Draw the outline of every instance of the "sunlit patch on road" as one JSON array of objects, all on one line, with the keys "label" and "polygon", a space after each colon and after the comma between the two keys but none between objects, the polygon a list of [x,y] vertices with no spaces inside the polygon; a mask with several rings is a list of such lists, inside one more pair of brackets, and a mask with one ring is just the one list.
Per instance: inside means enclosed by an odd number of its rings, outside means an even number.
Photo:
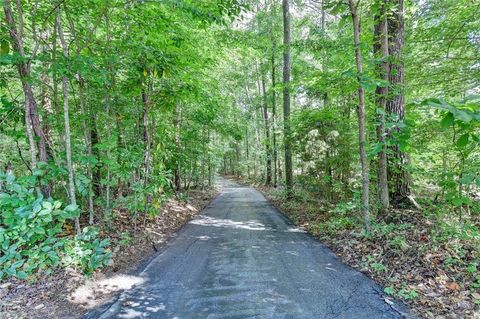
[{"label": "sunlit patch on road", "polygon": [[203,215],[198,218],[191,221],[190,224],[205,226],[220,227],[232,228],[236,229],[257,230],[257,231],[268,230],[268,228],[263,224],[259,222],[254,220],[250,221],[236,221],[228,219],[220,219],[208,216]]}]

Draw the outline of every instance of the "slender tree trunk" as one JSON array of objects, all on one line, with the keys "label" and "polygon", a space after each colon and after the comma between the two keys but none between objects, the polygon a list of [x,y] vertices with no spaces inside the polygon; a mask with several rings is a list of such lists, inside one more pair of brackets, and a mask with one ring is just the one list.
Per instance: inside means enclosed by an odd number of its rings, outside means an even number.
[{"label": "slender tree trunk", "polygon": [[[276,83],[276,70],[275,59],[276,45],[276,41],[274,33],[274,26],[272,21],[271,30],[271,38],[272,46],[271,51],[272,49],[271,56],[271,77],[272,85],[271,83],[272,89],[272,127],[273,149],[273,162],[274,166],[273,179],[273,186],[277,188],[278,180],[277,152],[276,129],[276,93],[275,89]],[[273,4],[272,9],[272,14],[275,15],[275,7]]]},{"label": "slender tree trunk", "polygon": [[[207,148],[208,164],[208,186],[211,187],[212,185],[212,165],[211,160],[210,147],[209,147]],[[209,146],[211,145],[211,137],[210,128],[207,128],[207,142]]]},{"label": "slender tree trunk", "polygon": [[[261,149],[261,134],[259,122],[261,121],[260,115],[258,113],[258,109],[256,108],[255,107],[254,112],[255,134],[256,148],[257,150]],[[257,163],[258,154],[256,153],[255,152],[254,163],[254,172],[255,180],[257,175],[257,174],[260,169],[258,168]],[[259,174],[261,177],[262,175],[261,170]]]},{"label": "slender tree trunk", "polygon": [[181,112],[179,104],[177,103],[175,107],[175,120],[174,118],[175,135],[174,140],[176,152],[177,153],[175,161],[174,176],[174,183],[175,189],[178,193],[181,187],[180,164],[179,158],[180,156],[180,136],[181,130],[180,132],[181,126],[180,128],[181,122]]},{"label": "slender tree trunk", "polygon": [[92,163],[91,161],[93,157],[92,144],[89,134],[90,130],[87,123],[87,118],[89,118],[89,114],[86,110],[85,103],[85,98],[84,94],[85,86],[84,80],[80,74],[79,77],[79,103],[83,118],[82,123],[84,134],[84,141],[86,148],[86,154],[88,158],[87,169],[87,175],[90,180],[88,194],[89,223],[91,226],[94,222],[94,205],[93,174]]},{"label": "slender tree trunk", "polygon": [[284,139],[285,155],[285,172],[287,192],[291,193],[293,189],[293,176],[291,142],[290,129],[291,131],[290,122],[290,82],[291,62],[290,43],[291,39],[290,30],[290,21],[289,0],[282,0],[283,14],[284,37],[283,68],[283,83],[284,87],[283,92]]},{"label": "slender tree trunk", "polygon": [[[377,112],[377,126],[376,130],[378,143],[381,145],[381,149],[378,155],[378,169],[377,173],[378,183],[378,194],[380,205],[380,213],[385,212],[389,207],[389,195],[387,175],[387,147],[385,139],[385,115],[388,90],[387,86],[378,86],[375,91]],[[379,11],[375,16],[374,37],[374,54],[377,59],[381,61],[377,66],[377,77],[388,83],[389,70],[388,57],[388,30],[386,13],[385,8],[386,4],[385,0],[379,0],[382,2]]]},{"label": "slender tree trunk", "polygon": [[256,69],[257,79],[258,94],[262,100],[261,108],[262,107],[262,115],[264,123],[265,135],[265,151],[266,155],[265,168],[265,184],[270,186],[271,182],[271,166],[270,147],[269,142],[270,144],[268,121],[268,117],[267,98],[265,94],[265,85],[264,76],[263,72],[259,69],[258,63],[255,64]]},{"label": "slender tree trunk", "polygon": [[[48,160],[47,145],[38,113],[37,106],[32,87],[29,80],[31,74],[30,65],[26,58],[23,43],[23,13],[20,2],[17,2],[18,20],[18,29],[13,15],[10,0],[4,0],[3,5],[5,16],[14,50],[22,57],[21,61],[16,65],[18,70],[25,98],[25,120],[29,122],[26,126],[27,134],[29,137],[29,143],[32,143],[36,138],[36,149],[38,150],[39,160],[46,163]],[[47,185],[42,187],[42,192],[45,197],[50,197],[51,187]],[[30,150],[31,155],[37,152],[34,151],[35,147],[31,145]],[[36,157],[34,162],[32,160],[32,169],[36,164]],[[32,130],[29,132],[30,124]],[[34,134],[34,139],[30,136]]]},{"label": "slender tree trunk", "polygon": [[235,157],[236,161],[235,165],[236,169],[236,176],[240,177],[241,176],[240,163],[241,159],[240,148],[238,141],[235,141]]},{"label": "slender tree trunk", "polygon": [[25,110],[25,126],[28,139],[29,143],[29,148],[31,160],[31,166],[30,166],[32,171],[36,168],[37,164],[37,151],[36,149],[34,137],[31,126],[31,121],[30,114],[29,112]]},{"label": "slender tree trunk", "polygon": [[265,137],[266,141],[265,145],[266,149],[266,185],[271,185],[272,181],[272,163],[270,143],[270,128],[268,114],[268,107],[266,91],[265,76],[264,72],[261,69],[261,82],[262,90],[263,110],[263,114],[265,129]]},{"label": "slender tree trunk", "polygon": [[[325,4],[323,0],[321,2],[321,26],[322,38],[326,40],[325,26],[326,28],[326,19]],[[321,50],[323,57],[322,61],[320,65],[320,69],[323,73],[325,71],[326,61],[324,60],[327,60],[328,56],[326,53],[324,48],[321,49]],[[322,92],[323,98],[323,106],[325,109],[328,105],[328,93],[329,92],[326,91]]]},{"label": "slender tree trunk", "polygon": [[356,4],[354,4],[354,0],[349,0],[349,6],[354,28],[354,35],[355,57],[357,70],[358,92],[358,99],[359,101],[357,110],[358,122],[358,130],[360,161],[361,165],[362,187],[362,202],[364,217],[365,229],[370,230],[369,201],[369,184],[368,161],[366,151],[365,114],[365,93],[363,88],[360,83],[360,78],[363,72],[363,65],[360,47],[360,20],[357,9],[358,9]]},{"label": "slender tree trunk", "polygon": [[[404,79],[404,66],[402,52],[404,41],[404,0],[391,0],[392,11],[388,21],[389,47],[390,62],[389,71],[390,90],[388,99],[386,105],[387,114],[392,117],[395,121],[400,122],[404,120],[405,114]],[[397,144],[394,142],[389,153],[393,154],[389,157],[388,170],[389,180],[391,184],[391,194],[392,204],[397,207],[410,204],[409,197],[411,193],[410,186],[410,176],[406,168],[408,164],[408,157],[406,153],[402,152]],[[398,134],[401,129],[397,129]]]},{"label": "slender tree trunk", "polygon": [[245,128],[245,138],[246,154],[247,178],[250,179],[250,174],[249,151],[249,138],[248,129],[248,125],[246,125]]},{"label": "slender tree trunk", "polygon": [[206,167],[205,163],[206,163],[205,159],[207,152],[207,146],[208,140],[206,135],[205,127],[203,127],[202,130],[202,139],[203,141],[202,146],[201,165],[201,188],[203,191],[205,186],[206,172]]},{"label": "slender tree trunk", "polygon": [[[143,182],[144,192],[147,189],[149,181],[150,170],[151,154],[151,150],[152,142],[150,132],[149,114],[151,86],[150,83],[146,83],[145,87],[142,91],[143,113],[143,139],[144,145]],[[145,195],[145,203],[144,212],[146,216],[147,208],[151,201],[150,195],[147,192]]]},{"label": "slender tree trunk", "polygon": [[[62,80],[63,106],[64,117],[65,135],[65,148],[66,154],[68,175],[69,185],[69,191],[70,203],[75,206],[77,205],[76,201],[74,173],[72,160],[71,143],[71,138],[69,117],[68,84],[68,79],[66,75],[63,75]],[[68,57],[68,49],[67,45],[62,29],[60,19],[60,10],[58,5],[56,9],[55,20],[56,25],[59,37],[63,52],[64,57],[67,61]],[[79,217],[75,217],[75,227],[77,235],[81,234],[81,229],[79,219]]]},{"label": "slender tree trunk", "polygon": [[[89,128],[89,132],[92,152],[95,159],[100,160],[100,153],[97,146],[99,142],[99,135],[97,127],[97,117],[93,112],[88,119],[90,123]],[[100,166],[97,164],[92,167],[93,171],[92,185],[93,187],[94,196],[97,197],[101,195],[101,173]]]},{"label": "slender tree trunk", "polygon": [[[59,101],[58,76],[57,72],[52,72],[52,95],[53,109],[55,116],[56,125],[58,128],[59,139],[60,141],[64,140],[64,133],[62,129],[63,127],[63,123],[62,119],[59,115],[63,113],[59,105]],[[52,38],[51,48],[52,52],[52,63],[54,66],[57,62],[57,47],[58,43],[57,38],[58,38],[57,33],[55,27]]]},{"label": "slender tree trunk", "polygon": [[224,153],[223,160],[223,167],[224,175],[227,175],[227,160],[226,153]]},{"label": "slender tree trunk", "polygon": [[54,115],[51,105],[51,99],[49,93],[49,86],[50,80],[47,73],[41,74],[41,104],[42,108],[45,112],[46,116],[42,122],[42,130],[44,134],[46,143],[47,149],[48,158],[52,158],[55,159],[53,146],[52,141],[50,136],[51,128],[48,119]]},{"label": "slender tree trunk", "polygon": [[[105,111],[106,121],[105,125],[106,133],[106,138],[108,142],[108,147],[106,147],[106,158],[109,160],[112,160],[110,143],[111,139],[111,128],[110,124],[111,120],[111,91],[115,82],[115,75],[113,67],[110,62],[107,62],[107,68],[108,74],[111,78],[109,84],[105,84]],[[105,202],[105,208],[104,215],[110,222],[111,204],[111,190],[112,184],[111,182],[112,178],[111,165],[108,160],[106,164],[106,168],[107,174],[106,173]],[[111,40],[110,42],[111,37],[110,30],[110,22],[109,17],[107,12],[105,12],[105,29],[106,43],[109,49]]]}]

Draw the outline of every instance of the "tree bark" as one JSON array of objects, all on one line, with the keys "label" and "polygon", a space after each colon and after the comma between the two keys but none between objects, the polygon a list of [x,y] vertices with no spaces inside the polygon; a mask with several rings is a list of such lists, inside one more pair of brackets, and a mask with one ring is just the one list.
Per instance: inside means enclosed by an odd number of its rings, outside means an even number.
[{"label": "tree bark", "polygon": [[[210,147],[207,148],[208,164],[207,162],[208,168],[208,186],[211,187],[212,185],[212,167],[211,158]],[[210,145],[212,143],[211,138],[210,128],[207,128],[207,145]],[[213,143],[214,145],[214,140]]]},{"label": "tree bark", "polygon": [[362,206],[364,217],[365,229],[370,230],[369,201],[369,184],[368,161],[366,151],[365,104],[365,93],[360,81],[360,77],[363,72],[363,66],[362,57],[360,49],[360,35],[361,31],[360,26],[360,20],[357,9],[358,1],[356,5],[353,0],[349,0],[349,6],[353,24],[354,34],[355,57],[357,70],[358,91],[358,98],[359,102],[357,107],[358,125],[359,152],[361,165],[362,187]]},{"label": "tree bark", "polygon": [[[90,123],[89,127],[89,131],[92,153],[94,157],[98,160],[100,160],[100,153],[97,146],[99,143],[99,135],[97,127],[97,117],[93,112],[89,118]],[[101,195],[101,171],[100,166],[98,163],[92,167],[93,171],[93,175],[92,184],[93,188],[94,196],[97,197]]]},{"label": "tree bark", "polygon": [[[273,23],[274,17],[272,17],[271,32],[271,39],[272,45],[271,50],[272,50],[270,59],[271,65],[271,78],[272,84],[271,82],[272,96],[272,127],[273,149],[273,163],[274,167],[273,176],[273,186],[277,188],[278,180],[278,175],[277,156],[278,158],[277,152],[276,129],[276,93],[275,89],[276,81],[276,67],[275,62],[276,42],[274,32],[274,25]],[[272,15],[275,15],[275,4],[272,4]]]},{"label": "tree bark", "polygon": [[248,129],[248,125],[246,125],[245,128],[245,139],[246,155],[246,159],[245,157],[246,162],[247,174],[247,178],[250,179],[250,172],[249,155],[249,138]]},{"label": "tree bark", "polygon": [[[69,185],[69,192],[70,204],[75,206],[77,205],[76,201],[74,173],[72,161],[71,142],[71,138],[69,116],[68,86],[68,79],[66,75],[63,75],[62,80],[63,106],[64,117],[65,135],[65,148],[66,154],[68,175]],[[68,58],[68,49],[66,41],[64,37],[60,20],[60,10],[58,4],[56,8],[55,18],[55,22],[58,34],[62,48],[65,60],[69,59]],[[77,235],[81,234],[81,229],[79,219],[79,217],[75,217],[75,227]]]},{"label": "tree bark", "polygon": [[[47,144],[38,113],[37,104],[34,96],[33,89],[29,81],[31,73],[30,66],[26,59],[23,43],[23,14],[20,1],[17,2],[18,20],[18,29],[14,18],[10,0],[4,0],[3,5],[5,16],[13,46],[14,49],[22,58],[17,65],[17,67],[25,98],[25,114],[27,136],[29,137],[29,143],[31,143],[36,139],[36,147],[31,145],[30,148],[30,152],[33,160],[33,154],[36,153],[35,148],[38,150],[39,160],[46,163],[48,161]],[[50,197],[51,188],[50,185],[42,186],[42,192],[44,197]],[[32,169],[36,164],[36,158],[32,163]],[[33,130],[34,138],[32,139],[32,132]]]},{"label": "tree bark", "polygon": [[[389,207],[389,195],[387,175],[387,147],[385,137],[385,114],[388,89],[386,85],[377,87],[375,92],[377,112],[377,125],[376,130],[378,142],[382,148],[378,154],[378,168],[377,172],[378,184],[378,195],[380,206],[380,213],[384,213]],[[385,9],[386,5],[386,0],[379,0],[382,1],[379,11],[374,18],[375,22],[374,29],[374,43],[373,47],[375,58],[382,62],[377,62],[376,69],[377,77],[388,83],[389,72],[388,55],[388,30],[386,13]]]},{"label": "tree bark", "polygon": [[92,226],[94,222],[94,196],[93,183],[94,177],[92,165],[91,161],[93,157],[92,144],[89,133],[90,131],[87,123],[87,119],[89,115],[86,109],[85,104],[84,90],[85,85],[84,80],[79,73],[79,99],[80,109],[82,113],[83,118],[82,123],[84,134],[84,141],[86,149],[86,154],[88,158],[87,169],[87,175],[90,180],[88,194],[89,223]]},{"label": "tree bark", "polygon": [[[386,105],[387,114],[396,122],[404,121],[405,113],[404,80],[404,66],[402,52],[404,44],[404,0],[391,0],[390,3],[392,10],[388,20],[389,50],[390,59],[389,72],[390,90],[388,99]],[[392,154],[388,159],[388,175],[391,186],[391,195],[392,203],[395,207],[399,207],[410,204],[409,196],[411,195],[410,184],[410,175],[406,168],[409,162],[407,154],[401,151],[397,143],[393,143],[390,152]],[[396,128],[396,134],[400,133],[400,129]]]},{"label": "tree bark", "polygon": [[174,142],[177,155],[176,154],[174,173],[174,185],[175,189],[178,193],[181,187],[180,164],[179,158],[180,150],[180,137],[181,114],[180,107],[177,102],[175,109],[175,117],[174,121],[175,133]]},{"label": "tree bark", "polygon": [[289,0],[282,0],[283,16],[283,23],[284,37],[283,42],[284,46],[283,57],[283,82],[284,88],[283,88],[284,134],[285,160],[285,171],[287,192],[290,194],[293,189],[293,176],[291,144],[290,123],[290,84],[291,62],[291,52],[290,45],[291,38],[290,31],[290,19]]},{"label": "tree bark", "polygon": [[263,114],[265,129],[265,136],[266,144],[265,142],[266,152],[266,179],[265,183],[267,186],[272,184],[272,161],[270,143],[270,127],[268,115],[268,107],[266,91],[265,76],[263,70],[260,70],[261,74],[262,95],[263,105]]},{"label": "tree bark", "polygon": [[[144,160],[143,167],[144,165],[143,176],[143,182],[144,192],[147,189],[149,181],[150,170],[151,154],[152,140],[150,132],[149,113],[150,102],[151,84],[147,78],[145,86],[146,86],[142,91],[143,113],[143,131],[144,153]],[[151,197],[147,192],[145,198],[145,202],[144,213],[146,214],[148,206],[151,202]]]}]

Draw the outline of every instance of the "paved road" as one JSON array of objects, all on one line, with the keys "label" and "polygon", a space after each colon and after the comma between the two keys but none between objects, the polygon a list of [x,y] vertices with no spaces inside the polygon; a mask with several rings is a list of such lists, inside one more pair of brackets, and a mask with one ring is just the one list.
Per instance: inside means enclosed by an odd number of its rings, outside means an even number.
[{"label": "paved road", "polygon": [[88,314],[88,318],[173,318],[177,319],[194,318],[352,318],[410,318],[402,304],[385,302],[380,288],[365,276],[340,262],[333,253],[316,240],[295,227],[266,201],[261,193],[249,187],[244,187],[226,180],[221,180],[223,191],[201,214],[182,228],[159,255],[152,260],[140,275],[146,281],[133,289],[125,292],[113,304]]}]

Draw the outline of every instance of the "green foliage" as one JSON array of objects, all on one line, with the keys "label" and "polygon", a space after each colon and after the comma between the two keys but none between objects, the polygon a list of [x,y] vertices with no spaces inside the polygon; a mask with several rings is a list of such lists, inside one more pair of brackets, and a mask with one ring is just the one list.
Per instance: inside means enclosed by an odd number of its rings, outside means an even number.
[{"label": "green foliage", "polygon": [[356,227],[358,224],[358,220],[355,218],[344,216],[338,217],[332,217],[325,222],[319,223],[315,232],[319,234],[335,234],[341,231],[357,228]]},{"label": "green foliage", "polygon": [[400,235],[399,236],[395,236],[392,240],[390,240],[388,245],[393,249],[402,251],[407,250],[409,246],[408,245],[406,241],[406,238]]},{"label": "green foliage", "polygon": [[386,287],[384,288],[384,292],[389,295],[394,295],[395,293],[395,288],[390,286],[391,287]]},{"label": "green foliage", "polygon": [[407,300],[412,300],[418,297],[418,293],[415,290],[404,288],[397,290],[393,287],[389,286],[391,287],[388,287],[384,288],[384,292],[388,295],[389,295],[401,298]]},{"label": "green foliage", "polygon": [[90,227],[85,227],[81,234],[72,239],[66,241],[63,248],[62,263],[64,265],[76,267],[82,270],[85,274],[90,275],[97,269],[104,266],[108,266],[111,258],[111,253],[108,248],[110,242],[108,238],[102,239],[102,240],[98,238],[98,229]]},{"label": "green foliage", "polygon": [[397,293],[399,297],[404,299],[406,300],[410,300],[414,299],[418,297],[418,293],[414,290],[403,288],[405,289],[402,289]]},{"label": "green foliage", "polygon": [[97,237],[98,232],[85,227],[83,234],[77,237],[65,236],[65,226],[80,214],[77,206],[69,205],[62,208],[62,202],[50,199],[46,200],[42,196],[38,196],[34,188],[29,187],[28,183],[17,181],[11,172],[6,174],[0,174],[0,274],[0,279],[13,276],[22,279],[37,275],[42,272],[49,273],[61,266],[74,266],[80,268],[86,273],[90,273],[107,262],[110,254],[104,250],[108,244],[108,240],[100,241]]},{"label": "green foliage", "polygon": [[380,261],[376,261],[375,257],[370,255],[368,255],[365,263],[367,267],[371,268],[374,271],[378,273],[386,272],[387,271],[387,267],[382,263]]}]

